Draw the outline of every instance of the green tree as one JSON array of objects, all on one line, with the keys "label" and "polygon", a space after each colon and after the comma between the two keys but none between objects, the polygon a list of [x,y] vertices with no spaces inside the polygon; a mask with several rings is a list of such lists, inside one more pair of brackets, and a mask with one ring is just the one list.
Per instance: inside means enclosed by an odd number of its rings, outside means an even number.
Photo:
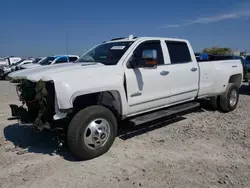
[{"label": "green tree", "polygon": [[229,48],[221,48],[214,46],[211,48],[207,48],[203,49],[203,53],[205,53],[215,55],[228,55],[232,54],[232,50]]}]

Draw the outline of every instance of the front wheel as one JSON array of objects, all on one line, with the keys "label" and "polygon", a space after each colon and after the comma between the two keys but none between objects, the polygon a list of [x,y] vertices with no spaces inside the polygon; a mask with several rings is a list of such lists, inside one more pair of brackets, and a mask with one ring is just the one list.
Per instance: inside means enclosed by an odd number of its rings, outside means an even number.
[{"label": "front wheel", "polygon": [[69,148],[75,156],[82,160],[86,160],[94,158],[99,156],[107,152],[112,145],[114,141],[117,134],[117,121],[113,113],[108,109],[102,106],[90,106],[78,112],[71,121],[69,126],[67,135]]},{"label": "front wheel", "polygon": [[223,112],[228,112],[233,111],[236,107],[238,103],[239,97],[239,90],[237,86],[235,85],[237,84],[229,83],[227,87],[227,89],[225,93],[221,95],[219,101],[220,107]]}]

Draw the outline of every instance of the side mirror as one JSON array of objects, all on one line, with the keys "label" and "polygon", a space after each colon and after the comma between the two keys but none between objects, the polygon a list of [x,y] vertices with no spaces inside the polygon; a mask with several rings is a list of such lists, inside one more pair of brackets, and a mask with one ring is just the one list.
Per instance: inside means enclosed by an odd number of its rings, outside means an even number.
[{"label": "side mirror", "polygon": [[131,61],[130,62],[130,66],[133,68],[146,67],[150,68],[151,67],[156,68],[158,63],[157,60],[157,51],[155,50],[151,50],[151,49],[149,50],[143,50],[141,56],[142,54],[141,58],[136,58]]}]

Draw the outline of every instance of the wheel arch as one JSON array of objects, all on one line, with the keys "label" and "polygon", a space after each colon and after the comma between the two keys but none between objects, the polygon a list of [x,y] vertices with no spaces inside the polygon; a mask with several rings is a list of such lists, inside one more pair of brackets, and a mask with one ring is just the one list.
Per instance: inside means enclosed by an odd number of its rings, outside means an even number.
[{"label": "wheel arch", "polygon": [[228,81],[228,83],[234,83],[239,89],[241,86],[243,77],[242,74],[233,74],[235,75],[231,75]]},{"label": "wheel arch", "polygon": [[122,100],[119,91],[115,90],[107,90],[105,91],[96,92],[92,93],[88,93],[76,96],[72,101],[73,107],[74,110],[78,111],[89,106],[94,105],[101,105],[108,108],[109,109],[115,114],[116,118],[121,119],[122,117],[123,112],[122,109]]}]

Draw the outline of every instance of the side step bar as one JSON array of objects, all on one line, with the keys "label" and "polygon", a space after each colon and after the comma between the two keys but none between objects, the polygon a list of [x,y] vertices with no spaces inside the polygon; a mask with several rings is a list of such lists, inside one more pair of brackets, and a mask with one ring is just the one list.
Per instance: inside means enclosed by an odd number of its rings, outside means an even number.
[{"label": "side step bar", "polygon": [[141,115],[134,117],[130,119],[128,120],[135,125],[137,125],[152,121],[159,119],[176,114],[192,109],[197,108],[200,106],[200,103],[196,102],[188,102],[190,103],[186,103],[178,105],[172,107],[166,108],[165,109],[156,111]]}]

